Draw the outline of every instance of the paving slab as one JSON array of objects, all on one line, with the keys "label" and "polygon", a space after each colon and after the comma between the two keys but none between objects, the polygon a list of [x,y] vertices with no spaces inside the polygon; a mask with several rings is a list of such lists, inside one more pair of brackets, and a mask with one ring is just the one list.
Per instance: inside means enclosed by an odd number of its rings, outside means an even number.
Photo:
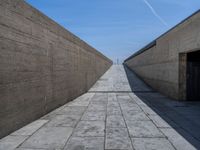
[{"label": "paving slab", "polygon": [[107,107],[107,115],[122,115],[122,113],[120,107],[109,107],[111,106]]},{"label": "paving slab", "polygon": [[20,129],[11,134],[12,135],[26,135],[24,136],[28,135],[27,136],[31,135],[44,125],[49,121],[47,120],[37,120]]},{"label": "paving slab", "polygon": [[173,129],[171,128],[164,128],[160,130],[164,133],[164,134],[175,147],[177,150],[196,150],[196,148],[191,144],[183,137],[177,132]]},{"label": "paving slab", "polygon": [[0,150],[14,150],[16,148],[25,141],[28,137],[29,136],[14,136],[10,135],[0,140]]},{"label": "paving slab", "polygon": [[122,127],[126,127],[123,116],[121,115],[109,115],[108,117],[107,115],[106,127],[111,127],[113,128],[118,127],[116,128]]},{"label": "paving slab", "polygon": [[132,138],[132,142],[135,150],[175,150],[175,149],[169,141],[165,138]]},{"label": "paving slab", "polygon": [[123,94],[125,95],[118,95],[117,98],[118,100],[123,102],[124,100],[126,102],[131,100],[130,96],[127,94]]},{"label": "paving slab", "polygon": [[122,110],[123,111],[142,111],[142,109],[136,104],[132,104],[128,103],[130,104],[124,103],[120,103],[119,101],[120,105],[120,106]]},{"label": "paving slab", "polygon": [[157,127],[162,128],[171,128],[171,126],[163,119],[159,116],[157,115],[149,115],[149,117]]},{"label": "paving slab", "polygon": [[116,102],[117,102],[117,96],[116,98],[117,94],[118,93],[108,93],[108,103],[109,101]]},{"label": "paving slab", "polygon": [[60,114],[63,115],[61,114],[66,115],[64,114],[69,115],[82,115],[87,108],[88,107],[82,106],[68,106],[64,108],[55,114]]},{"label": "paving slab", "polygon": [[90,107],[92,105],[105,106],[107,105],[107,101],[91,101],[90,103]]},{"label": "paving slab", "polygon": [[90,136],[99,137],[104,136],[105,128],[105,121],[80,121],[74,131],[73,136],[76,137],[74,136],[82,137],[86,137]]},{"label": "paving slab", "polygon": [[104,150],[104,137],[71,137],[69,141],[64,149],[65,150]]},{"label": "paving slab", "polygon": [[23,148],[31,148],[35,149],[39,148],[44,149],[59,149],[63,148],[68,139],[71,135],[73,130],[73,128],[67,127],[44,127],[39,130],[26,141],[20,146]]},{"label": "paving slab", "polygon": [[118,150],[133,150],[131,140],[128,133],[127,128],[107,128],[106,131],[106,138],[105,149],[107,150],[111,150],[115,149]]},{"label": "paving slab", "polygon": [[147,106],[145,107],[149,106],[144,102],[134,93],[129,93],[129,94],[133,101],[139,105],[139,106],[143,107]]},{"label": "paving slab", "polygon": [[87,111],[106,111],[106,106],[104,106],[96,104],[90,104],[87,109]]},{"label": "paving slab", "polygon": [[118,101],[108,101],[107,106],[110,107],[119,107],[119,105]]},{"label": "paving slab", "polygon": [[126,121],[127,119],[127,121],[129,120],[138,121],[136,120],[143,121],[149,121],[150,120],[144,112],[140,111],[122,111],[123,113],[123,115]]},{"label": "paving slab", "polygon": [[68,106],[68,104],[66,104],[54,110],[40,118],[40,119],[45,120],[50,120],[55,116],[58,114],[61,114],[61,110]]},{"label": "paving slab", "polygon": [[75,127],[79,120],[80,120],[81,116],[79,115],[55,115],[46,125],[46,126],[53,127]]},{"label": "paving slab", "polygon": [[133,121],[127,120],[129,121],[126,121],[131,138],[132,137],[141,137],[145,138],[152,137],[152,138],[159,137],[164,137],[164,136],[154,124],[150,121]]},{"label": "paving slab", "polygon": [[106,112],[104,111],[86,111],[83,115],[81,119],[81,120],[96,121],[105,121],[106,116]]},{"label": "paving slab", "polygon": [[101,77],[97,82],[89,91],[97,91],[95,92],[102,91],[119,91],[123,91],[127,92],[127,91],[131,92],[131,89],[129,85],[129,81],[128,80],[123,66],[121,65],[114,65],[104,74],[105,75]]},{"label": "paving slab", "polygon": [[143,106],[141,107],[144,112],[148,115],[157,115],[157,113],[152,109],[148,106]]},{"label": "paving slab", "polygon": [[94,98],[93,96],[92,101],[98,101],[107,102],[108,98],[108,94],[106,93],[95,93]]}]

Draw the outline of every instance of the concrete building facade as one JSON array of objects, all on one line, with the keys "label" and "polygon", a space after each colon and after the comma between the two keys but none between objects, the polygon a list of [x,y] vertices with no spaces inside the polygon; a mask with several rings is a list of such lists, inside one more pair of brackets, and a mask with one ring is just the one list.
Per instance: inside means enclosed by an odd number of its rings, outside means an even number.
[{"label": "concrete building facade", "polygon": [[125,60],[124,64],[130,68],[147,83],[156,90],[172,98],[179,100],[200,100],[200,37],[200,11],[198,11],[192,15],[170,30],[149,44],[139,51],[134,54],[126,60]]},{"label": "concrete building facade", "polygon": [[105,72],[112,65],[112,61],[80,39],[56,23],[22,0],[0,0],[0,130],[0,138],[49,112],[54,109],[64,104],[86,92]]}]

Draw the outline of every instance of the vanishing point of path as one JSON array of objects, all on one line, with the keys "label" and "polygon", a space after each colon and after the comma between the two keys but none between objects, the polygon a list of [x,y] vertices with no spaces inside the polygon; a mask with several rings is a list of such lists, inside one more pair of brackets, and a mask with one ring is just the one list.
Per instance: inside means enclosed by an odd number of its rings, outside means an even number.
[{"label": "vanishing point of path", "polygon": [[[194,106],[193,105],[172,101],[151,89],[140,80],[129,70],[121,65],[113,65],[105,74],[90,90],[89,92],[59,108],[34,122],[28,125],[0,140],[0,150],[191,150],[198,149],[199,143],[199,129],[199,121],[195,122],[196,118],[192,120],[187,119],[187,114],[181,114],[178,108],[187,109],[187,112],[197,113],[195,117],[199,117],[200,111],[195,111],[198,107],[199,110],[199,104]],[[175,107],[178,109],[173,109],[174,106],[184,106],[186,105],[189,107]],[[187,124],[182,124],[181,121],[187,122]],[[190,126],[191,130],[188,129]]]}]

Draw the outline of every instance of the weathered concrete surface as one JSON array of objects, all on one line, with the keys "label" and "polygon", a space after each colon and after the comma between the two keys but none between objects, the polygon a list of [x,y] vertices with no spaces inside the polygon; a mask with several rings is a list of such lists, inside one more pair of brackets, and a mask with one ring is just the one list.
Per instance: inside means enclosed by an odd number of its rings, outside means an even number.
[{"label": "weathered concrete surface", "polygon": [[181,55],[189,52],[194,51],[200,50],[200,10],[199,12],[183,22],[166,34],[157,39],[156,40],[156,45],[148,49],[142,53],[133,57],[124,63],[129,67],[147,83],[155,89],[168,96],[176,99],[185,100],[186,98],[186,70],[184,66],[186,59],[183,65]]},{"label": "weathered concrete surface", "polygon": [[[0,150],[31,150],[35,149],[48,150],[117,150],[194,150],[200,148],[200,140],[192,135],[171,118],[165,119],[165,110],[171,111],[169,107],[163,107],[162,102],[165,97],[156,92],[152,92],[144,83],[137,78],[133,73],[129,72],[129,76],[134,83],[135,80],[136,86],[141,90],[136,92],[126,91],[131,89],[124,71],[123,66],[113,66],[93,87],[89,92],[48,114],[37,121],[27,126],[0,140]],[[155,99],[160,99],[160,103],[155,103],[157,109],[154,111],[155,106],[153,107],[149,104],[149,100],[144,98],[140,98],[141,95],[148,96],[152,101]],[[167,101],[168,105],[174,105],[174,101]],[[186,119],[185,122],[192,122],[192,120]],[[112,91],[104,87],[112,87]],[[184,130],[184,134],[181,134],[180,130]],[[174,116],[179,113],[174,112]],[[196,124],[191,124],[191,128]],[[116,72],[120,77],[116,76]],[[98,90],[92,92],[93,89]],[[116,90],[120,88],[120,92]],[[197,129],[196,132],[200,132]]]},{"label": "weathered concrete surface", "polygon": [[[86,43],[45,16],[38,11],[27,4],[22,0],[0,0],[0,130],[0,137],[4,136],[13,131],[38,118],[52,110],[79,96],[88,90],[111,65],[111,61]],[[58,120],[62,120],[61,116]]]}]

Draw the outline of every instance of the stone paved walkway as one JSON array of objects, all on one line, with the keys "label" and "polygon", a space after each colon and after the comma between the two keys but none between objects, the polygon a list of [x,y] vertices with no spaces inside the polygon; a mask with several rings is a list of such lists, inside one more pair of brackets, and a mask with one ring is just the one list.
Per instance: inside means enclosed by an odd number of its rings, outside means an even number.
[{"label": "stone paved walkway", "polygon": [[120,65],[116,66],[112,66],[108,72],[99,80],[89,92],[69,103],[61,107],[32,123],[0,140],[0,150],[192,150],[197,149],[184,138],[176,129],[169,124],[156,112],[137,96],[136,92],[147,93],[154,92],[133,74],[130,76],[134,77],[134,87],[130,87],[124,68]]}]

